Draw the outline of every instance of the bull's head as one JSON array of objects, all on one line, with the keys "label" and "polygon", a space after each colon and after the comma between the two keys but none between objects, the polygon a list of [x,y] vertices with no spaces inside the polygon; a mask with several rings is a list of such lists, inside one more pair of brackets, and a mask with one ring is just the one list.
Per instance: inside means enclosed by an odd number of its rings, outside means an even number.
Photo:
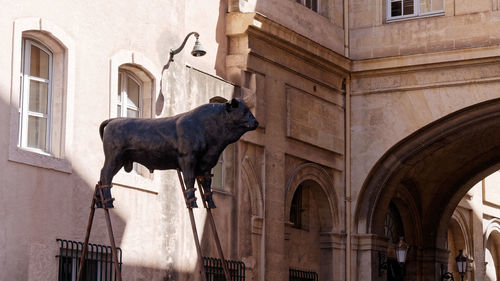
[{"label": "bull's head", "polygon": [[234,124],[238,127],[244,127],[245,131],[249,131],[254,130],[258,127],[259,123],[258,122],[243,100],[234,98],[229,102],[225,103],[226,112],[230,113],[231,118]]}]

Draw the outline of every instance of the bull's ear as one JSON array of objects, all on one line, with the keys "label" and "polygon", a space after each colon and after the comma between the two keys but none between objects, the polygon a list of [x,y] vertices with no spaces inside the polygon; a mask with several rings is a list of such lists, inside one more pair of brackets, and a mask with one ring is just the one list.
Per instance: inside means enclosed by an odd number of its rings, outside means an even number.
[{"label": "bull's ear", "polygon": [[231,111],[235,108],[237,108],[239,106],[239,102],[238,100],[233,98],[230,102],[225,103],[225,105],[226,111],[230,112]]},{"label": "bull's ear", "polygon": [[233,108],[237,108],[239,105],[239,101],[237,99],[233,98],[231,101],[231,107]]}]

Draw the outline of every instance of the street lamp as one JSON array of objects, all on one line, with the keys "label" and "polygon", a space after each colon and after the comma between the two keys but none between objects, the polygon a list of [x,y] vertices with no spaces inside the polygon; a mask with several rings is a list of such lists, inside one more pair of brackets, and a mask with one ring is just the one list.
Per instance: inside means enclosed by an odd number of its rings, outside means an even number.
[{"label": "street lamp", "polygon": [[458,271],[461,277],[461,280],[463,281],[464,280],[464,276],[466,272],[467,266],[467,258],[464,254],[463,256],[463,250],[459,250],[459,255],[455,258],[457,265]]},{"label": "street lamp", "polygon": [[407,252],[409,248],[408,244],[404,241],[404,237],[402,236],[400,236],[400,240],[399,241],[396,245],[395,248],[396,252],[397,260],[400,264],[400,265],[404,264],[406,260]]},{"label": "street lamp", "polygon": [[[463,254],[463,250],[459,250],[459,255],[455,258],[456,264],[457,262],[458,273],[460,274],[461,278],[462,281],[464,280],[464,276],[466,272],[467,266],[467,257]],[[442,273],[442,280],[454,280],[453,274],[450,272],[446,272]],[[441,272],[445,271],[445,266],[441,264]]]},{"label": "street lamp", "polygon": [[[395,248],[397,263],[398,261],[403,279],[405,274],[404,269],[404,265],[406,261],[407,253],[409,249],[409,245],[404,241],[404,237],[400,235],[400,239],[398,243],[394,245]],[[387,270],[389,265],[388,264],[385,254],[379,252],[379,276],[382,276],[382,270]]]},{"label": "street lamp", "polygon": [[[160,75],[163,76],[163,72],[169,68],[170,63],[174,61],[174,56],[180,52],[181,52],[185,45],[188,39],[192,35],[194,35],[196,39],[195,44],[191,52],[192,56],[199,57],[206,55],[206,51],[201,44],[199,40],[199,34],[196,32],[191,32],[187,34],[182,43],[181,46],[174,50],[170,49],[168,62],[164,66]],[[156,105],[156,114],[160,116],[163,106],[164,98],[162,92],[162,79],[160,79],[160,87],[159,96]]]}]

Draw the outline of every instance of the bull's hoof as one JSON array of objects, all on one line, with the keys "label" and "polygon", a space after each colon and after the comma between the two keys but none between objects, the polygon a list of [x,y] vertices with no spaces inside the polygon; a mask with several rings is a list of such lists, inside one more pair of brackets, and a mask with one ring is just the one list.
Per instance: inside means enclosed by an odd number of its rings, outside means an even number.
[{"label": "bull's hoof", "polygon": [[216,207],[216,206],[213,200],[212,196],[210,196],[206,198],[206,201],[208,208],[213,209],[217,208]]},{"label": "bull's hoof", "polygon": [[196,202],[197,201],[193,201],[189,203],[189,207],[192,208],[198,208],[198,206]]}]

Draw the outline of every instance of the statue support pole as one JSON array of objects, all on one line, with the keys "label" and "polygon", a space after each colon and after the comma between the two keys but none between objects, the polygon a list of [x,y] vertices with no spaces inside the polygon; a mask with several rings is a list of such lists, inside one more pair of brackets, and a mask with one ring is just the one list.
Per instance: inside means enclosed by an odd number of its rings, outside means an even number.
[{"label": "statue support pole", "polygon": [[179,169],[177,169],[177,172],[186,204],[188,209],[193,234],[198,255],[200,264],[200,273],[202,281],[206,281],[206,273],[203,261],[202,253],[196,226],[194,218],[193,210],[188,201],[186,193],[187,193],[181,173]]},{"label": "statue support pole", "polygon": [[219,256],[220,257],[225,276],[226,280],[230,281],[231,279],[229,272],[220,242],[216,228],[215,222],[212,214],[211,210],[204,199],[206,195],[202,187],[200,182],[200,178],[198,176],[197,180],[198,186],[203,200],[202,201],[204,206],[207,211],[208,216],[212,231],[216,244]]},{"label": "statue support pole", "polygon": [[[89,216],[84,244],[82,250],[77,277],[77,281],[81,281],[85,262],[85,257],[87,253],[88,244],[94,216],[96,207],[97,200],[100,200],[104,210],[108,233],[112,249],[112,255],[117,281],[122,281],[121,275],[121,271],[117,255],[117,251],[111,223],[109,211],[105,204],[107,200],[105,199],[103,194],[102,189],[107,187],[111,188],[111,186],[104,186],[97,183],[94,193],[91,205],[91,210]],[[97,198],[97,192],[99,192],[99,198]],[[110,201],[115,199],[111,198]]]}]

